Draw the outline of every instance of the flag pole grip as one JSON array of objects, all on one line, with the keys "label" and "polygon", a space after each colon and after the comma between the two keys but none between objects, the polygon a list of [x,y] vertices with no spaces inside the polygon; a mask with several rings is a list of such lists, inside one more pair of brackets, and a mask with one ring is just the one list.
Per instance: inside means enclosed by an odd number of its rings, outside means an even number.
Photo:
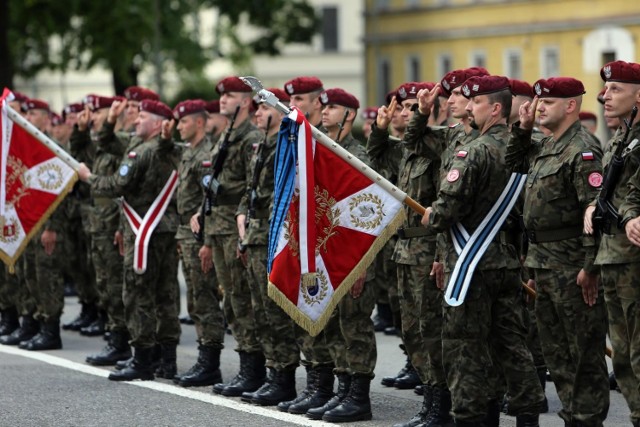
[{"label": "flag pole grip", "polygon": [[80,163],[55,142],[38,129],[10,106],[7,103],[6,107],[7,114],[9,118],[46,146],[58,157],[71,167],[74,171],[78,172]]},{"label": "flag pole grip", "polygon": [[[348,163],[353,167],[385,190],[397,200],[406,204],[418,214],[423,215],[426,209],[418,203],[418,202],[407,196],[407,194],[383,177],[376,171],[371,168],[315,127],[311,124],[311,131],[314,138],[320,143]],[[257,78],[248,76],[249,77],[241,77],[242,81],[253,89],[261,99],[265,103],[271,106],[283,114],[287,115],[292,111],[289,107],[285,105],[271,92],[263,88],[261,83]]]}]

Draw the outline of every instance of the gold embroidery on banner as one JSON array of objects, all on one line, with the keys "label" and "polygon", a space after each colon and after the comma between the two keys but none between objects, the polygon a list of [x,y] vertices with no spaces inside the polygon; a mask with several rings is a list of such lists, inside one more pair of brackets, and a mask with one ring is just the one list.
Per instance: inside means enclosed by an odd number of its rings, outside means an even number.
[{"label": "gold embroidery on banner", "polygon": [[355,227],[362,228],[368,230],[373,230],[381,224],[384,216],[383,203],[379,196],[372,193],[366,193],[353,197],[349,203],[350,215],[351,220]]},{"label": "gold embroidery on banner", "polygon": [[18,238],[17,227],[17,223],[14,218],[8,218],[4,216],[0,215],[0,240],[4,243],[11,243],[15,242]]},{"label": "gold embroidery on banner", "polygon": [[40,185],[43,189],[50,191],[54,191],[62,185],[63,181],[63,173],[62,169],[59,165],[53,164],[47,164],[38,168],[36,172],[37,178]]},{"label": "gold embroidery on banner", "polygon": [[8,163],[6,181],[6,187],[7,195],[13,190],[12,198],[7,200],[7,204],[16,207],[19,205],[20,199],[27,195],[30,184],[28,172],[28,168],[24,164],[22,160],[13,156],[8,156]]},{"label": "gold embroidery on banner", "polygon": [[305,286],[301,284],[302,294],[306,304],[310,306],[321,303],[327,295],[328,287],[328,279],[324,271],[317,271],[317,275],[314,286]]}]

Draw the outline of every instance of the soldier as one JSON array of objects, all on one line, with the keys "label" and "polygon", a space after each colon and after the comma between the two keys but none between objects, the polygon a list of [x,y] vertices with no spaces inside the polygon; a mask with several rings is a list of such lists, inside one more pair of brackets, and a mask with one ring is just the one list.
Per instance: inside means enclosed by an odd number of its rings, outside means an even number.
[{"label": "soldier", "polygon": [[[114,240],[115,233],[119,226],[120,208],[117,202],[110,198],[93,195],[87,210],[87,229],[90,234],[90,247],[91,261],[96,275],[96,289],[99,295],[99,306],[106,315],[109,332],[108,344],[99,353],[87,356],[86,362],[93,365],[102,366],[114,365],[121,360],[126,360],[131,357],[131,350],[128,343],[129,335],[126,325],[122,295],[123,283],[123,259]],[[71,151],[75,158],[91,165],[97,175],[111,175],[116,172],[120,162],[121,157],[104,152],[97,144],[97,135],[107,119],[110,108],[117,98],[94,96],[91,106],[87,105],[78,115],[71,138]]]},{"label": "soldier", "polygon": [[364,138],[368,139],[371,133],[371,125],[375,122],[377,115],[378,107],[368,107],[362,111],[361,115],[363,120],[362,130]]},{"label": "soldier", "polygon": [[[640,166],[640,153],[638,149],[640,136],[639,116],[634,123],[628,123],[631,128],[628,139],[624,140],[624,132],[617,132],[607,145],[603,162],[605,171],[612,166],[611,161],[613,155],[620,144],[627,144],[622,153],[623,165],[619,173],[618,180],[609,190],[611,196],[609,201],[617,211],[617,216],[606,215],[605,221],[609,223],[601,227],[601,239],[594,264],[601,266],[601,277],[608,314],[610,339],[613,349],[612,361],[616,379],[630,410],[631,423],[636,427],[640,426],[640,393],[638,386],[640,382],[640,336],[637,332],[640,328],[640,318],[637,311],[637,304],[640,299],[639,287],[637,278],[640,273],[640,251],[638,247],[638,185],[637,172]],[[601,78],[605,81],[604,112],[606,118],[629,119],[633,106],[640,106],[640,64],[621,61],[607,63],[601,70]],[[586,210],[584,219],[585,231],[590,234],[594,231],[592,216],[596,206],[594,201]],[[604,181],[603,188],[610,184]]]},{"label": "soldier", "polygon": [[[525,194],[523,218],[529,243],[524,266],[533,269],[537,293],[535,308],[537,323],[544,356],[562,404],[559,416],[568,424],[578,426],[601,426],[607,415],[609,404],[608,374],[605,360],[606,332],[606,316],[603,293],[598,290],[598,268],[593,265],[596,247],[593,237],[582,235],[582,213],[597,194],[602,182],[601,153],[592,150],[588,133],[581,126],[579,114],[584,88],[581,82],[572,78],[559,77],[539,80],[534,85],[538,98],[521,105],[519,115],[519,126],[512,129],[512,137],[507,147],[506,163],[516,172],[529,174]],[[551,131],[553,135],[533,143],[531,136],[536,110],[540,116],[540,123]]]},{"label": "soldier", "polygon": [[[258,127],[265,132],[265,138],[256,149],[256,153],[252,160],[251,175],[247,177],[249,185],[238,209],[237,221],[240,228],[245,228],[244,237],[238,250],[248,270],[250,287],[257,327],[256,332],[263,348],[269,373],[266,383],[253,393],[243,393],[243,400],[265,406],[270,406],[296,398],[295,371],[300,362],[300,350],[295,338],[295,326],[292,319],[268,295],[267,271],[266,267],[270,211],[273,202],[274,180],[274,163],[279,127],[285,115],[264,103],[260,103],[255,114]],[[282,89],[270,88],[269,90],[283,103],[289,102],[289,97]]]},{"label": "soldier", "polygon": [[321,80],[316,77],[310,76],[297,77],[288,81],[283,85],[286,92],[290,97],[290,105],[299,108],[306,116],[311,125],[315,126],[316,128],[321,129],[321,124],[322,106],[319,97],[323,90],[323,84]]},{"label": "soldier", "polygon": [[[167,106],[157,101],[145,100],[140,103],[140,112],[136,124],[136,135],[142,143],[130,146],[127,158],[122,161],[117,173],[107,176],[94,176],[85,164],[81,164],[78,172],[81,179],[89,183],[94,196],[109,197],[124,196],[123,207],[128,224],[124,236],[125,250],[123,298],[128,329],[131,335],[131,344],[135,350],[133,361],[122,370],[113,372],[108,376],[111,381],[126,381],[135,379],[150,380],[154,378],[152,367],[153,348],[157,342],[162,350],[162,361],[159,374],[165,378],[172,378],[176,372],[175,354],[180,335],[177,305],[178,294],[177,277],[177,253],[174,235],[177,227],[177,215],[172,197],[177,177],[178,157],[163,121],[172,119],[172,112]],[[116,111],[120,103],[114,103],[109,111]],[[160,220],[156,222],[151,219],[160,216]],[[144,241],[138,236],[149,236]]]},{"label": "soldier", "polygon": [[126,108],[124,109],[124,113],[121,112],[118,117],[122,119],[118,121],[118,127],[115,132],[121,131],[129,133],[135,132],[135,121],[138,117],[140,101],[147,100],[159,101],[160,99],[159,95],[153,91],[149,89],[137,86],[131,86],[124,90],[124,96],[126,99]]},{"label": "soldier", "polygon": [[220,113],[220,101],[216,100],[206,102],[206,110],[208,114],[205,130],[211,141],[211,142],[215,144],[224,130],[228,125],[228,117]]},{"label": "soldier", "polygon": [[[262,139],[261,132],[251,124],[249,113],[252,100],[250,87],[246,85],[237,77],[227,77],[216,84],[216,90],[220,95],[220,111],[230,119],[235,115],[234,127],[232,131],[226,129],[213,149],[212,168],[218,168],[217,177],[208,176],[207,182],[215,177],[220,185],[211,214],[209,226],[205,223],[205,241],[200,251],[200,259],[205,263],[212,259],[218,281],[224,289],[224,312],[237,342],[237,351],[240,357],[240,371],[230,382],[214,384],[213,392],[227,396],[241,396],[243,392],[254,392],[264,383],[265,370],[263,353],[255,332],[256,326],[252,306],[246,270],[236,252],[239,238],[243,237],[236,221],[236,212],[246,189],[253,149]],[[199,231],[198,213],[191,219],[192,231]],[[227,150],[220,155],[222,149]]]},{"label": "soldier", "polygon": [[468,243],[486,245],[484,253],[476,252],[477,268],[471,275],[466,301],[460,306],[445,306],[442,335],[443,361],[452,398],[452,413],[458,426],[481,426],[488,413],[491,398],[496,391],[492,389],[487,367],[492,366],[492,358],[497,358],[507,381],[510,397],[509,410],[516,415],[518,427],[537,427],[539,410],[543,395],[530,354],[525,345],[526,331],[523,318],[523,305],[519,303],[520,293],[519,261],[512,246],[503,242],[502,236],[487,242],[487,227],[483,224],[486,219],[492,224],[495,233],[498,222],[492,221],[500,210],[496,201],[505,190],[509,177],[505,169],[504,159],[511,102],[508,79],[499,75],[468,78],[462,87],[462,94],[469,99],[467,110],[472,120],[471,125],[479,130],[479,136],[454,153],[446,178],[441,180],[438,198],[426,211],[422,219],[422,224],[443,234],[448,244],[443,259],[448,278],[456,279],[452,273],[457,262],[473,261],[468,258],[459,258],[448,231],[455,225],[458,231],[462,227],[478,239]]},{"label": "soldier", "polygon": [[196,240],[189,226],[190,218],[200,209],[202,201],[202,192],[200,186],[201,177],[206,173],[210,173],[211,165],[210,154],[213,145],[205,132],[207,117],[204,100],[188,100],[178,104],[173,112],[182,141],[187,142],[178,171],[180,179],[177,191],[177,205],[180,222],[176,236],[187,288],[187,306],[190,317],[194,322],[197,336],[199,355],[196,364],[185,373],[175,377],[173,381],[184,387],[212,385],[223,381],[219,368],[221,350],[224,346],[224,335],[223,314],[218,300],[216,279],[211,260],[207,264],[202,264],[198,255],[201,245]]}]

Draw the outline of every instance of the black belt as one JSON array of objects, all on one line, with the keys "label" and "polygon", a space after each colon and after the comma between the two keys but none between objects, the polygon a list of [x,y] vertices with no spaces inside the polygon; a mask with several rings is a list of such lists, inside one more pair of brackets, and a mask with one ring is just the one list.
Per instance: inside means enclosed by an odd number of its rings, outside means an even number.
[{"label": "black belt", "polygon": [[583,235],[582,227],[573,227],[571,228],[566,228],[551,230],[526,230],[526,234],[529,241],[533,244],[559,241],[579,237]]},{"label": "black belt", "polygon": [[216,206],[237,205],[239,204],[242,198],[242,195],[228,195],[226,196],[222,195],[218,195],[215,200],[216,204]]}]

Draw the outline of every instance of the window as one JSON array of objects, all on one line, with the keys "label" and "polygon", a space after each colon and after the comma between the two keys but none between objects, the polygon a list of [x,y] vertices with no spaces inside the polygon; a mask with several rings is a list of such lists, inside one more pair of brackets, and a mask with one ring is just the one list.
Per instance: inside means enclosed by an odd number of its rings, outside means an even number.
[{"label": "window", "polygon": [[540,59],[541,68],[540,73],[543,78],[555,77],[559,75],[560,71],[560,56],[558,47],[544,47],[541,52],[541,61]]},{"label": "window", "polygon": [[610,62],[616,61],[616,53],[614,52],[607,51],[602,53],[602,66]]},{"label": "window", "polygon": [[338,51],[338,11],[337,7],[322,7],[322,30],[323,50],[326,52],[333,52]]},{"label": "window", "polygon": [[508,49],[505,53],[505,75],[510,78],[522,80],[522,58],[521,51],[517,49]]},{"label": "window", "polygon": [[406,81],[414,81],[416,82],[421,81],[421,63],[420,58],[416,55],[411,55],[407,57],[406,64]]},{"label": "window", "polygon": [[385,58],[381,58],[378,60],[377,85],[377,99],[379,105],[383,105],[385,101],[386,94],[391,91],[391,67],[389,59]]},{"label": "window", "polygon": [[452,70],[453,62],[450,54],[445,53],[439,55],[437,62],[437,67],[436,74],[440,79],[447,73]]},{"label": "window", "polygon": [[470,59],[470,67],[479,67],[486,68],[486,51],[482,50],[475,50],[471,52]]}]

